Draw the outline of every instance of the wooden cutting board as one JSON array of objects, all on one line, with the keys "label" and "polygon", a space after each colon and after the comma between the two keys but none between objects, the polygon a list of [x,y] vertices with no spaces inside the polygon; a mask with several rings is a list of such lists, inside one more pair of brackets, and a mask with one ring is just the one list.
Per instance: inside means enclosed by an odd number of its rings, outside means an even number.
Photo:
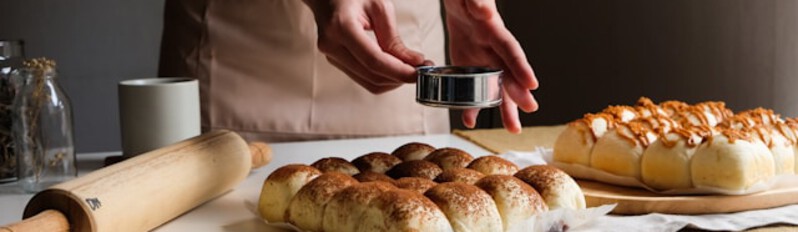
[{"label": "wooden cutting board", "polygon": [[588,207],[615,203],[619,204],[611,213],[630,215],[653,213],[684,214],[697,214],[726,213],[769,208],[798,203],[798,179],[792,178],[777,184],[773,189],[763,192],[747,195],[737,196],[715,195],[671,196],[656,194],[643,189],[630,188],[611,185],[590,181],[577,181],[584,193]]}]

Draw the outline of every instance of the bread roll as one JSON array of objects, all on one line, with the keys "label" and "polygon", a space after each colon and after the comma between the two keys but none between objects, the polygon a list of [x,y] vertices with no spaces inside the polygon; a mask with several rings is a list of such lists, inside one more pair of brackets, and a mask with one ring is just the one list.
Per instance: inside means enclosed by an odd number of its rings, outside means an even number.
[{"label": "bread roll", "polygon": [[640,159],[646,147],[652,142],[656,140],[656,134],[641,123],[633,121],[628,123],[618,125],[615,129],[608,132],[597,141],[591,155],[590,167],[617,175],[641,179],[640,169],[641,161]]},{"label": "bread roll", "polygon": [[777,122],[776,124],[769,126],[760,125],[752,129],[753,133],[752,135],[757,139],[763,142],[769,149],[774,161],[775,175],[785,174],[794,174],[795,166],[795,158],[794,147],[791,141],[788,140],[783,134],[778,132],[777,127],[780,122]]},{"label": "bread roll", "polygon": [[614,119],[615,121],[624,122],[628,122],[637,118],[640,117],[639,113],[633,107],[627,106],[610,106],[606,108],[601,112],[603,113],[611,115]]},{"label": "bread roll", "polygon": [[460,182],[470,184],[474,184],[480,179],[485,176],[484,174],[475,170],[466,168],[455,168],[449,169],[444,171],[433,180],[438,183],[453,182]]},{"label": "bread roll", "polygon": [[395,156],[382,152],[374,152],[359,157],[353,160],[352,163],[354,165],[362,172],[369,171],[379,173],[384,173],[391,168],[396,165],[402,162],[402,160]]},{"label": "bread roll", "polygon": [[455,168],[463,168],[467,166],[473,159],[471,155],[466,152],[459,149],[453,148],[442,148],[434,151],[423,159],[436,164],[444,170]]},{"label": "bread roll", "polygon": [[690,106],[689,105],[683,102],[679,101],[666,101],[659,104],[660,108],[670,117],[674,117],[677,113],[682,111],[686,108]]},{"label": "bread roll", "polygon": [[337,172],[330,172],[323,174],[311,181],[301,188],[290,202],[285,214],[285,221],[290,223],[297,227],[307,231],[321,231],[323,215],[325,206],[333,197],[338,192],[350,186],[359,183],[355,179],[350,176]]},{"label": "bread roll", "polygon": [[704,107],[698,106],[688,106],[675,114],[672,118],[684,126],[706,126],[713,127],[717,125],[720,121],[718,117],[710,112],[706,111]]},{"label": "bread roll", "polygon": [[443,170],[435,164],[431,162],[423,160],[411,160],[399,164],[395,166],[386,172],[387,175],[391,177],[396,179],[404,177],[419,177],[429,179],[431,180],[438,176]]},{"label": "bread roll", "polygon": [[788,139],[793,141],[793,148],[794,152],[793,152],[796,157],[795,162],[795,173],[798,174],[798,120],[797,120],[793,118],[789,118],[785,120],[785,122],[780,128]]},{"label": "bread roll", "polygon": [[324,158],[314,162],[311,166],[316,168],[325,173],[328,172],[340,172],[352,176],[361,172],[352,164],[346,160],[342,158],[336,157],[327,157],[329,158]]},{"label": "bread roll", "polygon": [[733,116],[735,114],[731,110],[726,107],[724,102],[716,101],[707,101],[709,102],[704,102],[696,104],[697,107],[704,109],[704,112],[708,112],[715,116],[719,122],[725,121],[727,119]]},{"label": "bread roll", "polygon": [[366,171],[355,175],[353,177],[360,182],[372,182],[377,181],[386,182],[395,185],[396,183],[394,179],[384,174],[372,172],[370,171]]},{"label": "bread roll", "polygon": [[441,209],[448,219],[454,231],[502,231],[503,229],[501,217],[494,201],[490,195],[476,186],[457,182],[442,183],[430,189],[424,194]]},{"label": "bread roll", "polygon": [[323,173],[312,166],[294,164],[281,167],[270,174],[264,182],[260,196],[258,206],[258,210],[262,218],[269,222],[283,222],[286,209],[290,201],[301,188],[309,182]]},{"label": "bread roll", "polygon": [[328,202],[324,210],[322,222],[322,230],[328,232],[349,232],[357,230],[371,201],[379,196],[383,193],[397,187],[385,182],[369,182],[367,183],[354,184],[348,187],[335,194],[333,198]]},{"label": "bread roll", "polygon": [[785,121],[778,115],[771,110],[762,108],[757,108],[755,109],[749,110],[741,112],[738,115],[751,118],[757,125],[771,126]]},{"label": "bread roll", "polygon": [[467,168],[475,170],[482,173],[486,175],[512,175],[516,173],[519,169],[517,165],[507,160],[497,156],[491,155],[480,157],[471,162],[467,167]]},{"label": "bread roll", "polygon": [[641,171],[642,181],[647,185],[655,189],[661,190],[678,189],[687,189],[693,187],[690,169],[690,162],[695,151],[705,138],[711,135],[711,132],[707,126],[702,128],[676,128],[672,132],[662,136],[645,150],[641,159]]},{"label": "bread roll", "polygon": [[497,207],[499,213],[502,219],[504,231],[510,231],[512,225],[519,225],[527,219],[541,212],[549,210],[543,199],[536,190],[521,180],[515,177],[507,175],[489,175],[479,180],[475,185],[491,195]]},{"label": "bread roll", "polygon": [[433,181],[425,178],[415,177],[404,177],[396,180],[395,185],[399,188],[409,190],[423,194],[425,192],[429,189],[439,184]]},{"label": "bread roll", "polygon": [[569,123],[564,131],[559,135],[554,144],[553,159],[559,162],[589,166],[590,164],[590,156],[593,148],[598,138],[602,137],[608,130],[614,126],[612,117],[608,114],[586,114],[583,118]]},{"label": "bread roll", "polygon": [[756,182],[767,180],[775,175],[773,159],[766,146],[758,140],[751,138],[750,134],[736,130],[722,129],[720,134],[715,134],[697,149],[693,156],[691,164],[692,181],[695,187],[711,187],[735,191],[746,190]]},{"label": "bread roll", "polygon": [[419,193],[407,190],[395,189],[383,193],[372,200],[361,218],[360,224],[355,231],[362,231],[366,232],[379,231],[442,231],[444,232],[453,231],[447,220],[446,215],[429,199]]},{"label": "bread roll", "polygon": [[534,188],[542,196],[550,210],[561,208],[578,209],[584,209],[586,206],[585,199],[580,187],[573,179],[564,172],[552,166],[544,165],[530,166],[519,171],[514,176],[520,179]]},{"label": "bread roll", "polygon": [[417,160],[422,160],[428,155],[436,149],[432,146],[424,143],[415,142],[411,142],[403,145],[394,150],[391,154],[399,158],[404,161]]},{"label": "bread roll", "polygon": [[262,142],[250,142],[248,145],[251,153],[252,165],[252,169],[259,168],[266,165],[271,162],[272,158],[272,151],[271,147],[267,144]]}]

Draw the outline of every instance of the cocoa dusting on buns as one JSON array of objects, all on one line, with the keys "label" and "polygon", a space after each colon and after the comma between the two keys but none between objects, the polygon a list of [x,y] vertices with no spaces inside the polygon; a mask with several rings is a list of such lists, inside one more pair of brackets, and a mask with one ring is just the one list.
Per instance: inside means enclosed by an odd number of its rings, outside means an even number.
[{"label": "cocoa dusting on buns", "polygon": [[284,222],[284,215],[290,201],[301,188],[309,182],[323,173],[319,170],[310,166],[298,164],[291,164],[279,168],[270,174],[264,182],[258,204],[258,210],[262,218],[270,222]]},{"label": "cocoa dusting on buns", "polygon": [[431,162],[423,160],[411,160],[399,164],[395,166],[385,173],[387,175],[396,179],[404,177],[419,177],[429,179],[431,180],[438,176],[443,170],[435,164]]},{"label": "cocoa dusting on buns", "polygon": [[399,188],[409,190],[420,193],[424,193],[429,189],[437,185],[437,183],[429,179],[416,177],[405,177],[397,179],[395,185]]},{"label": "cocoa dusting on buns", "polygon": [[441,167],[444,170],[455,168],[463,168],[467,166],[473,160],[473,156],[462,150],[454,148],[442,148],[434,151],[427,156],[424,160],[426,160],[434,163]]},{"label": "cocoa dusting on buns", "polygon": [[402,162],[402,160],[395,156],[382,152],[373,152],[368,154],[361,156],[353,160],[352,163],[355,166],[362,172],[369,171],[379,173],[384,173],[391,168],[396,165]]},{"label": "cocoa dusting on buns", "polygon": [[411,142],[401,146],[394,150],[391,154],[399,158],[404,161],[417,160],[422,160],[428,155],[436,149],[432,146],[424,143],[415,142]]},{"label": "cocoa dusting on buns", "polygon": [[330,157],[326,158],[323,158],[310,165],[316,168],[325,173],[330,172],[338,172],[346,174],[352,176],[361,172],[352,164],[346,160],[342,158],[336,157]]},{"label": "cocoa dusting on buns", "polygon": [[336,193],[350,186],[359,183],[350,176],[337,172],[325,173],[311,181],[301,188],[291,200],[288,207],[285,212],[285,221],[309,231],[320,231],[321,229],[324,209],[329,200],[331,200]]},{"label": "cocoa dusting on buns", "polygon": [[502,231],[503,227],[500,214],[494,201],[490,195],[476,186],[457,182],[446,182],[438,185],[428,190],[424,195],[437,205],[447,217],[452,226],[455,231]]},{"label": "cocoa dusting on buns", "polygon": [[486,175],[512,175],[516,173],[519,169],[517,165],[507,160],[497,156],[491,155],[480,157],[471,162],[467,167],[467,168],[475,170],[480,172]]},{"label": "cocoa dusting on buns", "polygon": [[444,171],[433,180],[438,183],[453,182],[460,182],[469,184],[473,184],[485,176],[484,174],[475,170],[466,168],[455,168],[449,169]]},{"label": "cocoa dusting on buns", "polygon": [[384,174],[372,172],[370,171],[366,171],[355,175],[352,177],[354,178],[360,182],[364,183],[365,182],[377,182],[375,181],[385,182],[394,185],[396,184],[396,181],[392,178]]},{"label": "cocoa dusting on buns", "polygon": [[359,225],[371,201],[389,190],[396,189],[396,187],[388,183],[379,181],[377,182],[371,182],[355,184],[348,187],[335,194],[335,195],[328,203],[324,210],[322,222],[322,230],[327,232],[344,231],[357,231]]}]

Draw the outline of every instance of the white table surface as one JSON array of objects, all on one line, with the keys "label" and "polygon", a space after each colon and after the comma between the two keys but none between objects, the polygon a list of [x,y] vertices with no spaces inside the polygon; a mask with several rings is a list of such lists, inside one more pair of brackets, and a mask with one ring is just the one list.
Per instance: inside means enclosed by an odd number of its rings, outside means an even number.
[{"label": "white table surface", "polygon": [[[309,164],[321,158],[333,156],[340,157],[350,160],[364,154],[377,151],[388,152],[408,142],[424,142],[436,147],[455,147],[466,151],[475,156],[481,156],[489,154],[489,152],[465,140],[450,134],[437,135],[392,137],[361,139],[281,143],[272,144],[274,158],[269,165],[252,171],[248,177],[233,190],[216,199],[206,203],[159,227],[156,231],[285,231],[279,228],[268,226],[261,221],[256,214],[256,207],[263,181],[275,169],[290,163],[300,163]],[[24,207],[33,194],[21,193],[15,184],[0,185],[0,225],[6,224],[20,220]],[[120,155],[119,151],[102,153],[78,154],[78,161],[79,173],[84,174],[102,167],[104,157],[112,155]]]}]

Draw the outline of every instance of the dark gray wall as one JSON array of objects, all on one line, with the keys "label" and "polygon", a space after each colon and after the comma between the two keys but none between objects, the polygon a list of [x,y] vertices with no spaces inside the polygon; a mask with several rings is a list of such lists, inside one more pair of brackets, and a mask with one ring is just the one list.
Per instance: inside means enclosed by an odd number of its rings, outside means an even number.
[{"label": "dark gray wall", "polygon": [[[735,111],[759,106],[771,108],[787,116],[798,117],[798,7],[798,1],[790,0],[666,0],[648,1],[626,0],[539,0],[535,1],[500,1],[500,7],[509,29],[513,31],[525,49],[542,85],[535,94],[541,105],[540,112],[522,117],[525,125],[562,123],[580,117],[583,113],[599,111],[610,104],[632,104],[640,96],[648,96],[657,101],[672,99],[694,102],[709,100],[723,100]],[[489,126],[500,126],[495,111]]]},{"label": "dark gray wall", "polygon": [[74,115],[76,147],[78,152],[120,150],[116,83],[124,79],[153,77],[157,74],[158,53],[159,49],[163,8],[163,0],[0,0],[0,39],[24,39],[27,57],[36,57],[45,56],[56,60],[59,68],[60,82],[72,101]]}]

